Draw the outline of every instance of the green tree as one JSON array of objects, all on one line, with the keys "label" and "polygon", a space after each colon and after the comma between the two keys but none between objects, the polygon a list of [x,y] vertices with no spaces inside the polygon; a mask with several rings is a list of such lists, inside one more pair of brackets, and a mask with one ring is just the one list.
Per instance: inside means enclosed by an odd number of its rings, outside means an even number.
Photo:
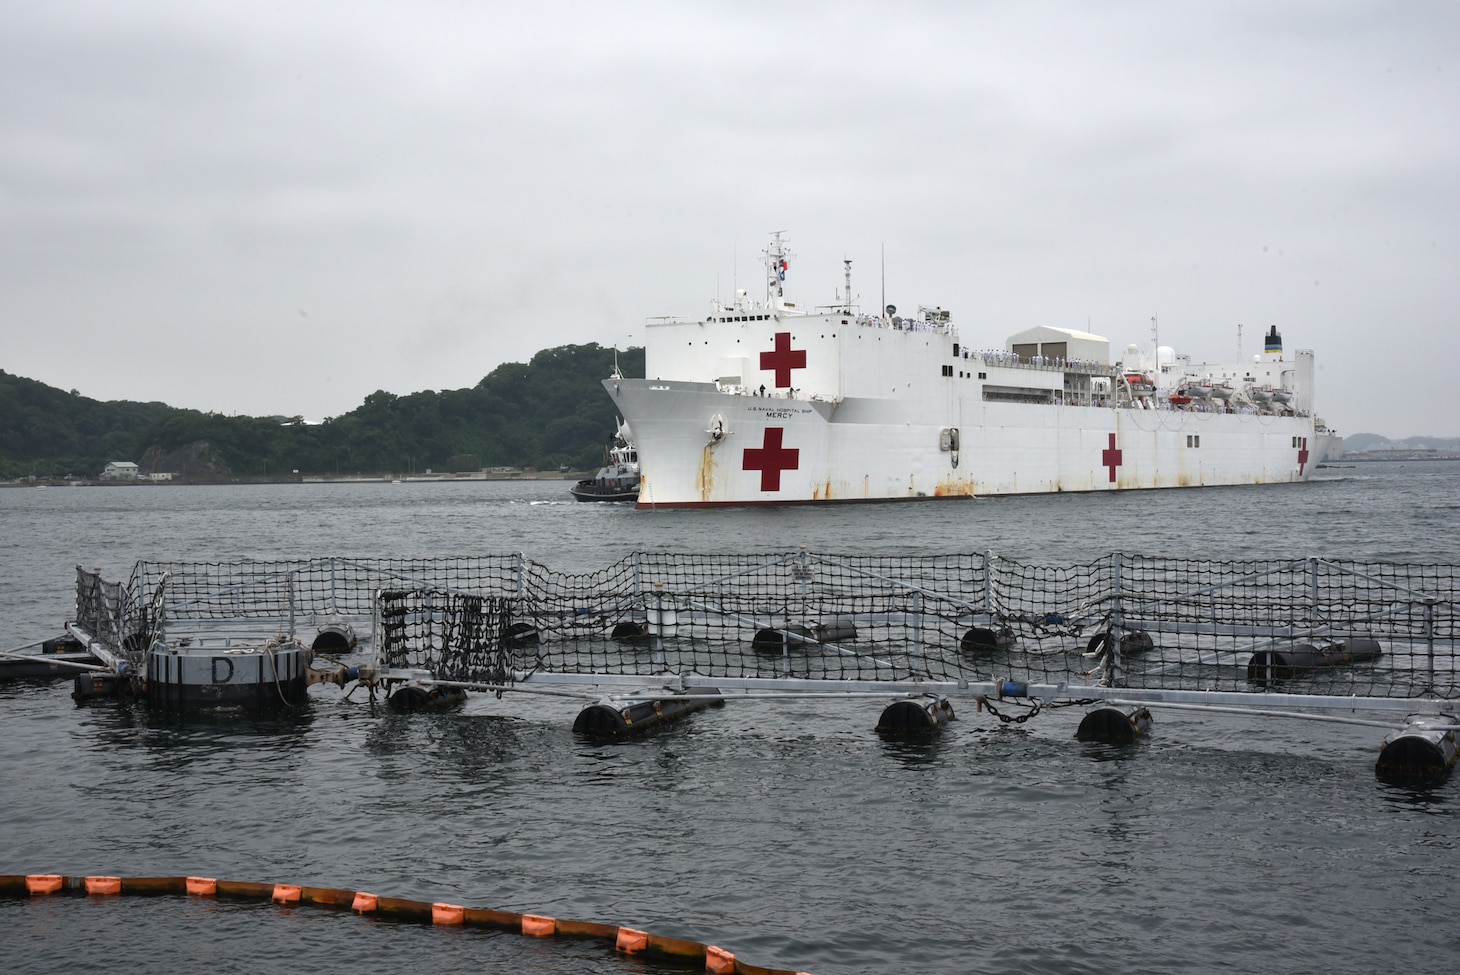
[{"label": "green tree", "polygon": [[495,466],[554,468],[564,463],[577,468],[596,466],[617,425],[612,403],[600,385],[618,363],[627,375],[643,375],[643,350],[620,352],[591,343],[544,349],[526,363],[503,363],[471,388],[398,394],[378,389],[348,414],[311,426],[296,417],[239,417],[129,401],[102,402],[0,371],[0,477],[77,475],[94,478],[110,460],[139,460],[151,447],[169,453],[205,443],[218,467],[236,476],[279,476],[294,471],[317,473],[476,469]]}]

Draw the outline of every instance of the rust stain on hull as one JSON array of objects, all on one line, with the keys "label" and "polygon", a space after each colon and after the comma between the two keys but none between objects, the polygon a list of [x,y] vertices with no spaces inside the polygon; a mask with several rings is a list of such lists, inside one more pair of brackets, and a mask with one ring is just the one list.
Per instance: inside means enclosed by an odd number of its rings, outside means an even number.
[{"label": "rust stain on hull", "polygon": [[976,494],[972,480],[950,480],[939,481],[935,487],[933,493],[935,497],[970,497]]},{"label": "rust stain on hull", "polygon": [[710,502],[714,486],[715,474],[715,460],[712,446],[708,445],[702,448],[702,455],[698,469],[696,484],[702,502]]}]

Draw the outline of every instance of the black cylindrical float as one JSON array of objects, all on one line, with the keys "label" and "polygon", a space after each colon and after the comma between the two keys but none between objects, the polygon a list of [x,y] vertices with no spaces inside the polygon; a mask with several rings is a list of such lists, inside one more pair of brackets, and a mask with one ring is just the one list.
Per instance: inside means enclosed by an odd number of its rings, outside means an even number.
[{"label": "black cylindrical float", "polygon": [[510,624],[507,628],[505,636],[506,641],[511,644],[522,644],[535,645],[540,643],[540,634],[535,624],[523,621],[517,621]]},{"label": "black cylindrical float", "polygon": [[1455,764],[1460,751],[1457,747],[1457,737],[1453,727],[1458,723],[1454,716],[1446,714],[1409,717],[1405,727],[1385,737],[1375,769],[1376,775],[1388,780],[1419,782],[1436,782],[1446,778]]},{"label": "black cylindrical float", "polygon": [[1087,712],[1076,731],[1076,738],[1083,741],[1100,741],[1120,744],[1133,742],[1137,737],[1148,730],[1151,722],[1150,712],[1143,707],[1127,711],[1113,706],[1106,706]]},{"label": "black cylindrical float", "polygon": [[73,697],[77,702],[103,697],[110,697],[118,695],[123,687],[131,686],[127,681],[110,672],[91,671],[79,673],[75,676],[73,686]]},{"label": "black cylindrical float", "polygon": [[626,733],[629,727],[620,709],[605,703],[597,703],[585,708],[576,718],[573,727],[575,733],[597,736],[611,737]]},{"label": "black cylindrical float", "polygon": [[312,650],[322,653],[339,654],[347,653],[355,648],[358,642],[352,626],[346,622],[331,622],[320,626],[311,646]]},{"label": "black cylindrical float", "polygon": [[1007,628],[996,630],[986,627],[974,627],[965,632],[960,640],[959,648],[961,652],[971,654],[989,653],[1010,648],[1015,644],[1015,638],[1013,632]]},{"label": "black cylindrical float", "polygon": [[1319,647],[1304,643],[1295,643],[1284,649],[1275,648],[1255,652],[1248,661],[1248,681],[1259,683],[1272,679],[1289,679],[1299,672],[1374,660],[1383,655],[1378,641],[1366,638],[1356,638],[1345,642]]},{"label": "black cylindrical float", "polygon": [[881,714],[876,729],[879,734],[892,735],[909,735],[930,734],[955,717],[950,702],[945,698],[928,695],[919,698],[900,700],[888,705]]},{"label": "black cylindrical float", "polygon": [[78,653],[85,652],[86,648],[78,639],[69,635],[66,635],[44,641],[41,645],[43,654],[72,653]]},{"label": "black cylindrical float", "polygon": [[620,707],[607,703],[596,703],[584,709],[576,718],[573,728],[574,732],[593,737],[618,737],[659,726],[710,706],[720,706],[724,703],[716,687],[692,687],[686,689],[684,697],[672,696],[636,702]]},{"label": "black cylindrical float", "polygon": [[387,702],[391,709],[399,713],[405,713],[427,711],[443,711],[462,704],[468,697],[464,689],[452,687],[429,687],[417,684],[409,684],[400,687],[390,694]]},{"label": "black cylindrical float", "polygon": [[[1123,656],[1131,656],[1151,650],[1155,644],[1152,638],[1145,630],[1126,631],[1121,640],[1121,651]],[[1109,650],[1113,642],[1113,634],[1108,630],[1095,633],[1087,643],[1085,656],[1094,658]]]},{"label": "black cylindrical float", "polygon": [[611,639],[620,642],[637,642],[645,640],[650,636],[649,627],[647,621],[626,620],[616,624],[611,631]]},{"label": "black cylindrical float", "polygon": [[847,618],[834,618],[815,624],[812,628],[812,634],[816,641],[826,643],[855,640],[857,636],[857,630],[854,620]]},{"label": "black cylindrical float", "polygon": [[791,624],[781,628],[768,627],[759,629],[752,638],[752,649],[758,652],[780,653],[785,647],[799,647],[811,641],[812,635],[809,628],[800,624]]}]

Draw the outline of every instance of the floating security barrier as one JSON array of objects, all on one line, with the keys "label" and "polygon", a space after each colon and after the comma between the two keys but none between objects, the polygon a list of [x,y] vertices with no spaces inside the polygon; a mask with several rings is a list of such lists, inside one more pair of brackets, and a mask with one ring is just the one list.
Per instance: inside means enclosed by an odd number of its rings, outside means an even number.
[{"label": "floating security barrier", "polygon": [[[1051,570],[987,556],[824,556],[802,551],[750,560],[742,555],[639,553],[592,575],[554,573],[519,556],[461,559],[290,560],[228,565],[138,562],[124,583],[78,568],[75,618],[65,625],[131,690],[142,691],[145,654],[159,639],[202,639],[303,620],[306,645],[322,623],[349,618],[373,647],[380,677],[365,683],[371,690],[411,680],[529,691],[528,682],[601,686],[605,675],[645,694],[670,696],[665,679],[811,693],[845,693],[854,682],[874,682],[883,705],[904,693],[968,694],[1002,721],[1027,721],[1047,707],[1107,704],[1259,709],[1385,709],[1384,734],[1410,709],[1447,707],[1460,696],[1460,645],[1447,614],[1460,596],[1460,565],[1357,565],[1314,559],[1218,562],[1112,554],[1109,558]],[[1017,650],[985,656],[957,650],[962,634],[974,648],[990,645],[974,624],[993,633],[1006,626],[1017,634]],[[641,620],[655,652],[608,640],[616,623]],[[502,639],[513,619],[541,626],[540,643],[523,648]],[[854,630],[811,625],[853,614],[862,643],[817,643]],[[1382,665],[1334,667],[1376,654],[1382,641]],[[1291,671],[1300,676],[1277,695],[1271,678]],[[981,692],[995,671],[1009,677],[994,690]],[[1102,658],[1094,669],[1076,652],[1089,649]],[[765,655],[747,645],[760,626]],[[1086,688],[1096,700],[1067,699]]]},{"label": "floating security barrier", "polygon": [[801,624],[789,624],[781,628],[767,627],[756,630],[751,642],[752,648],[759,652],[780,652],[785,648],[816,643],[831,643],[855,640],[858,634],[854,620],[844,618],[834,618],[819,623]]},{"label": "floating security barrier", "polygon": [[896,701],[885,708],[882,712],[875,730],[880,734],[892,736],[914,736],[932,733],[956,717],[948,698],[935,695],[923,695],[919,697]]},{"label": "floating security barrier", "polygon": [[1151,713],[1144,707],[1128,709],[1106,706],[1094,709],[1085,715],[1077,729],[1075,737],[1083,741],[1100,741],[1119,744],[1131,743],[1148,731],[1151,723]]},{"label": "floating security barrier", "polygon": [[683,697],[671,696],[636,702],[622,707],[615,704],[602,702],[586,707],[576,718],[573,727],[575,733],[598,737],[621,737],[667,723],[711,706],[723,706],[724,701],[716,687],[688,687]]},{"label": "floating security barrier", "polygon": [[71,877],[52,874],[0,875],[0,897],[167,895],[261,901],[288,906],[309,905],[441,926],[479,926],[535,937],[563,937],[597,941],[622,953],[665,959],[682,964],[702,964],[702,971],[716,975],[808,975],[788,969],[774,969],[748,964],[726,949],[695,941],[660,936],[629,927],[530,914],[471,908],[454,904],[393,898],[367,892],[304,886],[232,881],[204,877],[128,878],[112,876]]},{"label": "floating security barrier", "polygon": [[1380,644],[1373,639],[1357,638],[1321,647],[1297,642],[1285,649],[1268,649],[1255,652],[1249,660],[1247,668],[1248,681],[1255,683],[1289,679],[1301,672],[1339,666],[1378,659],[1383,654]]},{"label": "floating security barrier", "polygon": [[1409,715],[1404,727],[1389,734],[1383,741],[1375,770],[1377,775],[1384,779],[1425,782],[1440,781],[1447,777],[1457,761],[1457,738],[1455,729],[1460,723],[1452,714]]},{"label": "floating security barrier", "polygon": [[1006,626],[996,630],[985,627],[973,627],[964,633],[960,640],[959,648],[961,652],[968,654],[990,653],[1012,648],[1017,642],[1014,632]]}]

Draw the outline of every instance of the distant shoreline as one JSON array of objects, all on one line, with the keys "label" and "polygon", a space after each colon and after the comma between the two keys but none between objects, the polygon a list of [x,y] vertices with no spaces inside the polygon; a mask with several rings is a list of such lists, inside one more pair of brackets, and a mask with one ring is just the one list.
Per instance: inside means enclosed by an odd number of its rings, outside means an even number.
[{"label": "distant shoreline", "polygon": [[224,486],[246,484],[323,484],[346,483],[456,483],[522,481],[574,481],[591,476],[591,472],[489,471],[454,474],[421,474],[407,475],[383,474],[258,476],[254,477],[176,478],[165,480],[104,480],[97,478],[37,478],[0,482],[0,487],[106,487]]},{"label": "distant shoreline", "polygon": [[1406,451],[1398,451],[1391,455],[1380,452],[1356,452],[1342,456],[1337,460],[1352,462],[1364,463],[1371,462],[1412,462],[1451,461],[1460,460],[1460,454],[1418,454]]}]

